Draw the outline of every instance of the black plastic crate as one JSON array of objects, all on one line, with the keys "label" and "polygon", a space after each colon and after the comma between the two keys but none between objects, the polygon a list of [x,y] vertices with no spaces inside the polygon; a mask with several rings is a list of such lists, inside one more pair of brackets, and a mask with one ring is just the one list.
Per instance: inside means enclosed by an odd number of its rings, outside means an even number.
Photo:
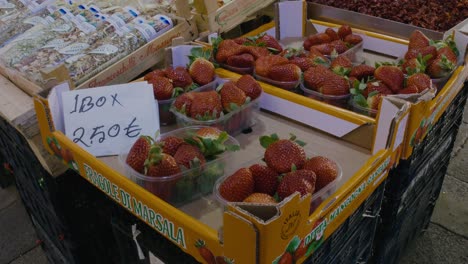
[{"label": "black plastic crate", "polygon": [[[119,260],[115,263],[128,264],[126,263],[145,264],[150,264],[150,253],[165,263],[191,264],[198,263],[192,256],[184,252],[178,247],[156,231],[135,216],[120,207],[115,207],[112,216],[111,226],[119,249],[117,254],[119,254]],[[135,226],[135,230],[138,230],[138,235],[136,239],[143,255],[140,257],[136,243],[133,237],[132,226]]]},{"label": "black plastic crate", "polygon": [[0,153],[0,188],[5,188],[13,184],[14,182],[14,175],[10,164],[5,161],[5,160]]},{"label": "black plastic crate", "polygon": [[385,185],[381,184],[358,208],[351,216],[347,219],[304,263],[324,264],[329,263],[356,263],[362,258],[369,258],[365,255],[366,249],[371,255],[373,241],[378,223],[380,219],[379,213],[383,198]]}]

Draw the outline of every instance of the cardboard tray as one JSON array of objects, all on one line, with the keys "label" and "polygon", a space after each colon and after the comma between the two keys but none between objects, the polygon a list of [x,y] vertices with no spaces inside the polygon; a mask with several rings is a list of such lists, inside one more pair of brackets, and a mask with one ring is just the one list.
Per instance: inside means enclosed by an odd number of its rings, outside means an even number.
[{"label": "cardboard tray", "polygon": [[[397,137],[402,133],[392,128],[405,128],[404,121],[408,112],[404,104],[399,106],[383,99],[383,106],[395,110],[394,115],[390,120],[377,120],[383,125],[376,128],[385,131],[385,146],[374,154],[369,150],[291,120],[285,120],[274,114],[261,112],[257,123],[250,134],[242,134],[237,137],[243,149],[234,155],[229,166],[239,166],[249,160],[257,157],[263,153],[258,141],[260,135],[276,133],[285,137],[291,132],[309,143],[309,147],[316,153],[332,157],[340,163],[344,173],[336,191],[327,199],[309,216],[310,195],[302,199],[297,195],[288,199],[277,206],[263,207],[243,205],[234,207],[230,205],[224,213],[220,206],[209,197],[204,197],[180,208],[171,206],[125,177],[123,169],[116,156],[97,158],[84,150],[65,136],[63,132],[55,129],[53,112],[47,99],[36,96],[35,105],[44,145],[49,152],[54,152],[47,144],[47,138],[55,138],[62,148],[70,151],[73,157],[72,162],[66,162],[83,177],[102,191],[117,203],[142,220],[173,243],[200,261],[204,261],[195,245],[197,240],[202,239],[215,256],[225,256],[234,260],[238,263],[270,263],[281,255],[292,240],[302,239],[306,245],[311,247],[311,253],[345,221],[387,176],[389,168],[395,163],[394,148],[402,140]],[[288,100],[283,100],[282,105],[287,108],[295,104]],[[262,84],[264,91],[276,89]],[[365,139],[372,140],[371,136]]]}]

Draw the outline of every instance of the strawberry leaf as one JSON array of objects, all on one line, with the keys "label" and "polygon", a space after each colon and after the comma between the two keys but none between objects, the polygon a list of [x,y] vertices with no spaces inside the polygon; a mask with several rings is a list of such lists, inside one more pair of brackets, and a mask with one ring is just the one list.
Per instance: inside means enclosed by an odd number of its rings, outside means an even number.
[{"label": "strawberry leaf", "polygon": [[288,252],[294,255],[294,253],[297,249],[299,246],[301,241],[299,237],[297,235],[293,237],[293,238],[289,243],[286,249],[286,252]]},{"label": "strawberry leaf", "polygon": [[339,55],[337,51],[335,50],[337,49],[333,49],[330,55],[331,60],[332,60],[336,59]]},{"label": "strawberry leaf", "polygon": [[357,94],[357,89],[353,88],[351,90],[350,88],[350,93],[353,95],[357,95],[358,93]]},{"label": "strawberry leaf", "polygon": [[224,85],[223,83],[219,85],[216,89],[217,92],[219,93],[222,89]]},{"label": "strawberry leaf", "polygon": [[368,107],[368,104],[366,98],[361,94],[356,95],[358,96],[353,97],[354,102],[358,105],[364,107]]},{"label": "strawberry leaf", "polygon": [[303,142],[305,141],[298,140],[293,141],[299,145],[299,146],[303,147],[308,143]]},{"label": "strawberry leaf", "polygon": [[367,97],[372,97],[380,93],[378,92],[380,91],[373,91],[367,95],[369,96]]},{"label": "strawberry leaf", "polygon": [[297,168],[295,164],[292,164],[291,167],[291,172],[293,172],[297,171]]},{"label": "strawberry leaf", "polygon": [[278,136],[275,134],[270,135],[272,136],[262,136],[259,138],[260,144],[262,147],[266,148],[273,143],[279,140]]},{"label": "strawberry leaf", "polygon": [[228,151],[235,152],[233,151],[238,151],[240,150],[240,146],[236,145],[226,145],[226,150]]}]

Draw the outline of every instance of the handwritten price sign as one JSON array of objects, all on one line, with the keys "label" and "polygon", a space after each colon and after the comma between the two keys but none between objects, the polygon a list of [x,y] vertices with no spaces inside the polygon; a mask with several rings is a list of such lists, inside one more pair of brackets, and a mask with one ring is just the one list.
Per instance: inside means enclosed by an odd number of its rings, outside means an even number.
[{"label": "handwritten price sign", "polygon": [[131,144],[141,135],[154,135],[159,128],[159,116],[158,109],[155,103],[152,86],[145,82],[109,86],[64,92],[62,96],[65,133],[71,139],[89,152],[96,156],[114,155],[122,152],[123,148]]}]

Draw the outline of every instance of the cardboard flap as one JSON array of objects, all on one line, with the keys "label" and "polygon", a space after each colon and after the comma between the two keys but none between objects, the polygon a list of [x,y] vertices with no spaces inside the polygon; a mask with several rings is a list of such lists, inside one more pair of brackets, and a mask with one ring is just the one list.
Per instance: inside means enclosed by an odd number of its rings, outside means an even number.
[{"label": "cardboard flap", "polygon": [[[235,263],[259,263],[257,254],[258,248],[258,232],[255,226],[248,220],[232,212],[224,212],[224,227],[223,231],[224,249],[224,256],[235,260]],[[242,251],[242,255],[238,253]]]},{"label": "cardboard flap", "polygon": [[276,38],[280,40],[286,38],[292,38],[303,37],[305,29],[306,13],[304,12],[305,8],[305,2],[301,1],[287,1],[275,4],[275,9],[276,17],[275,15],[276,34]]},{"label": "cardboard flap", "polygon": [[62,93],[70,90],[69,82],[64,82],[60,84],[51,89],[47,98],[51,115],[54,122],[55,129],[64,132],[65,130],[63,112],[62,97]]}]

